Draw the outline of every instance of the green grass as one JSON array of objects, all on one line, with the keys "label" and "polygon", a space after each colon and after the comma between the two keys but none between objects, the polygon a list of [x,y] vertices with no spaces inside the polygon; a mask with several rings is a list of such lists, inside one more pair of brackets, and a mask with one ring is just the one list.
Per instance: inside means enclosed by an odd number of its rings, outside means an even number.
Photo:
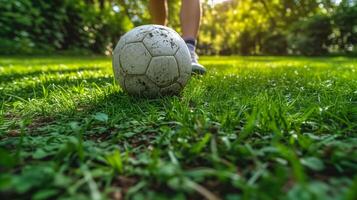
[{"label": "green grass", "polygon": [[183,92],[181,96],[158,99],[141,99],[128,96],[114,83],[110,58],[100,57],[0,57],[0,195],[8,199],[154,199],[276,199],[357,199],[357,59],[339,57],[329,58],[275,57],[203,57],[202,62],[210,72],[204,77],[193,77]]}]

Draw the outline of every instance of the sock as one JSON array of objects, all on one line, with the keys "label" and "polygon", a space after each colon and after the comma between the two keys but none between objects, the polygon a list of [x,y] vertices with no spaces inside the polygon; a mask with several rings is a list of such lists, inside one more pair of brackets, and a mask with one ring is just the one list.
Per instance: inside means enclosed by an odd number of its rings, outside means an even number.
[{"label": "sock", "polygon": [[194,38],[184,38],[184,40],[185,42],[193,45],[194,47],[196,44],[196,39]]},{"label": "sock", "polygon": [[187,46],[190,51],[191,52],[195,52],[196,44],[196,40],[193,38],[185,38],[184,41],[186,42]]},{"label": "sock", "polygon": [[195,45],[193,45],[190,43],[186,43],[187,46],[190,52],[195,52]]}]

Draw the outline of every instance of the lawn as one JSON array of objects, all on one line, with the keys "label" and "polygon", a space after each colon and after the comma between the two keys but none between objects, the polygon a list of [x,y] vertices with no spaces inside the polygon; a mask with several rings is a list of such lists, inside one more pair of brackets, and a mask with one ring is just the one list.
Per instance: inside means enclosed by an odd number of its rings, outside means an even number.
[{"label": "lawn", "polygon": [[313,199],[319,200],[357,199],[357,59],[340,57],[324,58],[280,57],[203,57],[202,62],[210,72],[202,77],[193,77],[181,95],[156,99],[142,99],[128,96],[114,83],[110,57],[0,57],[0,196],[4,199],[142,199]]}]

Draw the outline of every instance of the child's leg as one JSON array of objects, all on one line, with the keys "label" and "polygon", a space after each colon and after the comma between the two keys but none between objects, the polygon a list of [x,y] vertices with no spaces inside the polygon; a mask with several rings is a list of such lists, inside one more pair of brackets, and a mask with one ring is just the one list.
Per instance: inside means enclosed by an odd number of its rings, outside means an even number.
[{"label": "child's leg", "polygon": [[200,0],[182,0],[181,10],[180,17],[183,35],[184,39],[188,38],[193,39],[191,38],[196,39],[198,34],[200,24],[201,16],[201,5]]},{"label": "child's leg", "polygon": [[167,23],[167,9],[168,9],[166,0],[150,0],[149,7],[150,12],[152,17],[152,23],[156,24],[163,25],[165,26]]},{"label": "child's leg", "polygon": [[206,70],[202,65],[198,63],[198,58],[195,52],[196,46],[196,40],[198,33],[200,25],[201,15],[201,4],[200,0],[182,0],[181,11],[180,16],[182,31],[183,35],[182,36],[186,43],[191,55],[192,63],[192,73],[203,74],[207,71]]}]

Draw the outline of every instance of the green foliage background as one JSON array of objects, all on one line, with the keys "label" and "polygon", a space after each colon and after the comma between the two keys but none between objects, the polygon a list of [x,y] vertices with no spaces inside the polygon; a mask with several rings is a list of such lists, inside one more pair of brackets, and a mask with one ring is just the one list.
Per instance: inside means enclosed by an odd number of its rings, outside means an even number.
[{"label": "green foliage background", "polygon": [[[357,23],[357,5],[356,0],[230,0],[224,3],[212,5],[212,0],[202,0],[204,14],[201,30],[199,37],[200,44],[199,49],[201,54],[283,55],[290,54],[313,55],[323,55],[329,53],[356,53]],[[147,8],[148,0],[130,1],[120,0],[0,0],[0,54],[24,54],[53,53],[59,51],[86,53],[109,53],[121,35],[135,26],[150,23],[150,16]],[[170,17],[169,15],[170,25],[180,31],[179,22],[180,0],[169,0]]]}]

